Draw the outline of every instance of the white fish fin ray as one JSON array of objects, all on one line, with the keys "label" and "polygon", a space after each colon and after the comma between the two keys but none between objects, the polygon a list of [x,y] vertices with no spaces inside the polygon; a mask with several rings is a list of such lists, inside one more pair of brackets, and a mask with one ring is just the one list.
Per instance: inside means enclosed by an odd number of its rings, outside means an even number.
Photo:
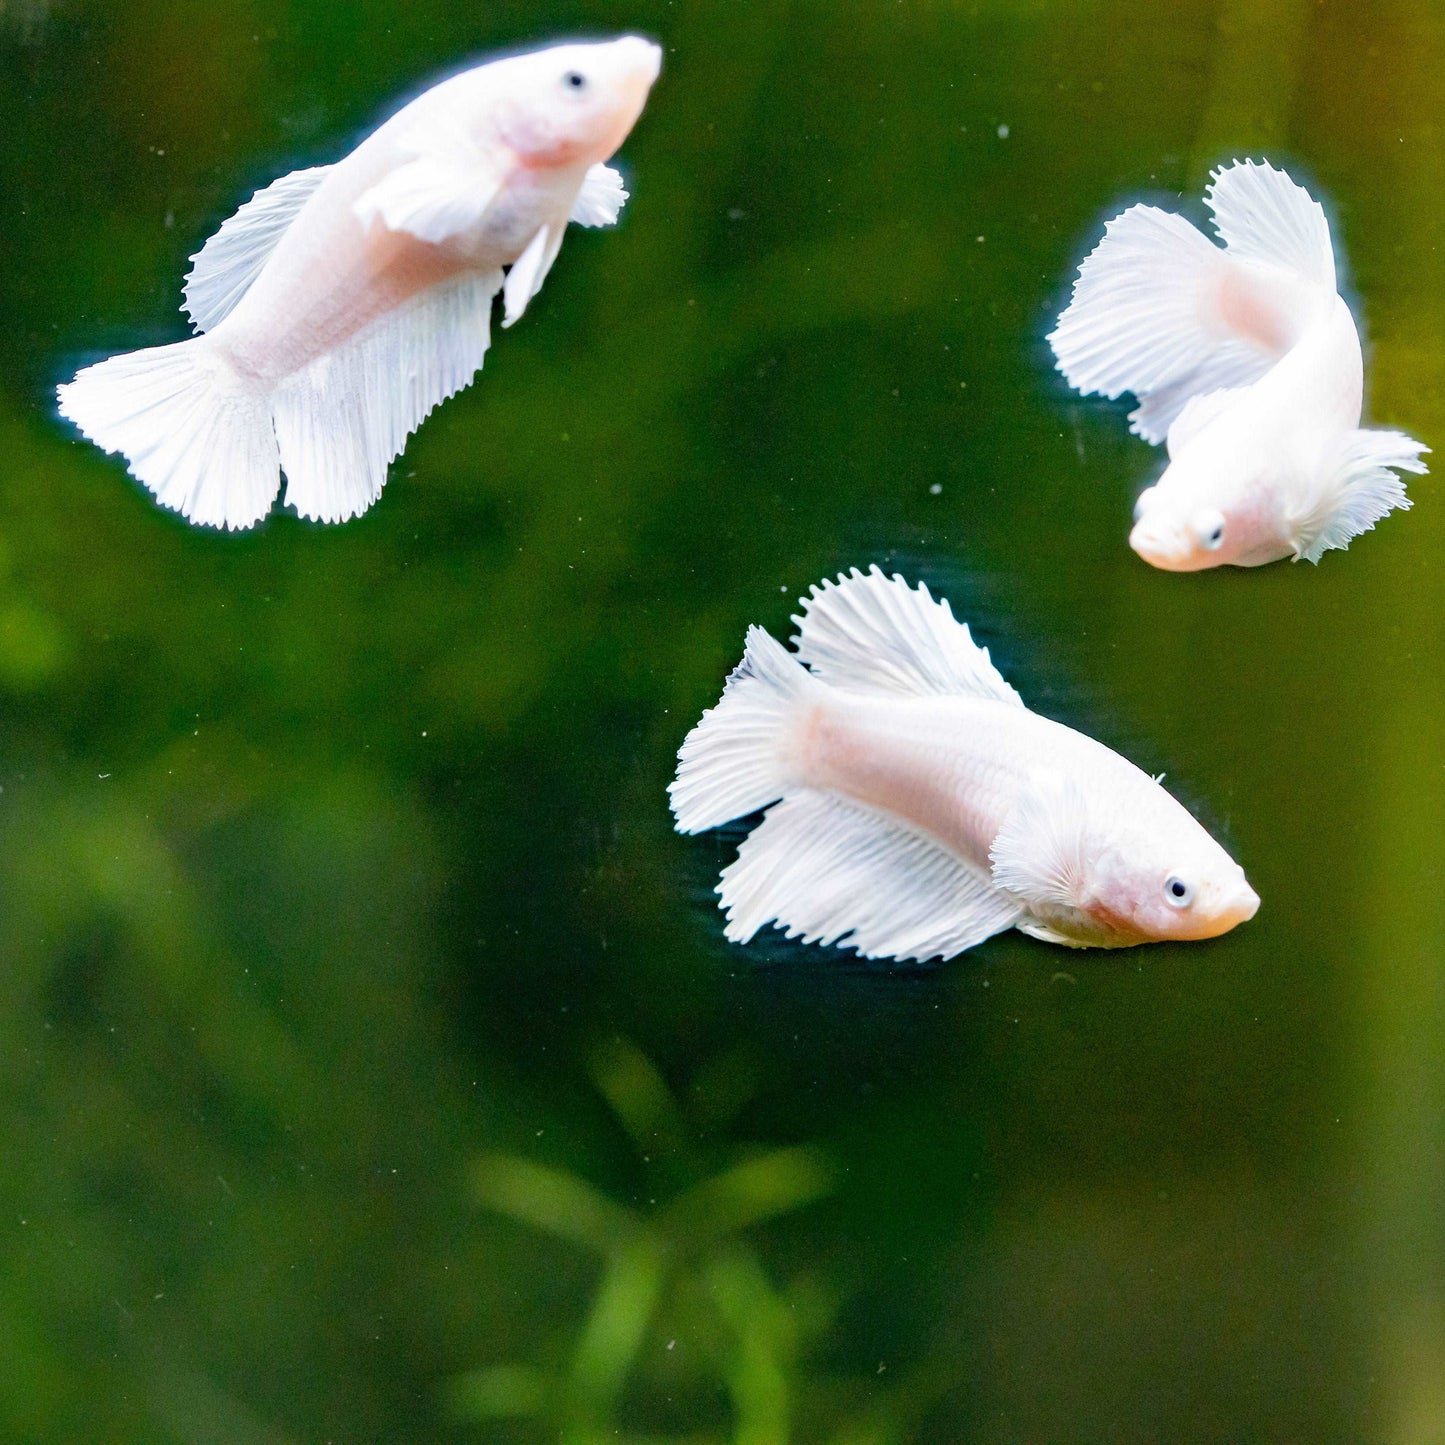
[{"label": "white fish fin ray", "polygon": [[222,225],[190,259],[194,263],[183,288],[184,308],[198,331],[207,332],[225,319],[245,295],[295,217],[333,169],[328,165],[299,170],[281,177],[257,192]]},{"label": "white fish fin ray", "polygon": [[882,815],[829,794],[808,791],[792,795],[774,807],[743,843],[736,861],[724,871],[717,891],[728,917],[726,937],[744,943],[771,921],[803,941],[850,946],[864,956],[917,960],[952,956],[1017,923],[1022,911],[995,888],[987,877],[936,841]]},{"label": "white fish fin ray", "polygon": [[323,356],[282,382],[273,400],[281,462],[287,477],[286,501],[303,517],[326,522],[342,522],[365,511],[380,496],[389,465],[432,409],[469,384],[482,365],[489,344],[492,299],[501,285],[501,273],[465,275],[429,289],[380,319],[334,353]]},{"label": "white fish fin ray", "polygon": [[799,629],[795,640],[799,657],[827,682],[850,691],[919,696],[968,694],[1021,706],[1025,704],[994,666],[986,649],[973,642],[967,625],[955,619],[946,599],[933,599],[924,583],[913,589],[899,576],[888,577],[874,564],[866,575],[857,569],[814,587],[802,602],[803,612],[792,619]]},{"label": "white fish fin ray", "polygon": [[244,388],[204,337],[118,356],[83,369],[72,382],[58,388],[60,412],[103,450],[122,453],[130,471],[166,507],[181,513],[195,524],[237,530],[251,527],[269,511],[280,485],[278,452],[267,397]]},{"label": "white fish fin ray", "polygon": [[378,221],[390,231],[407,233],[426,243],[440,244],[477,226],[500,188],[500,181],[479,164],[464,164],[465,158],[447,151],[418,155],[400,165],[366,191],[353,204],[353,212],[364,229]]},{"label": "white fish fin ray", "polygon": [[993,883],[1032,906],[1082,907],[1087,885],[1086,861],[1091,854],[1089,812],[1082,790],[1067,776],[1050,770],[1020,795],[990,847]]},{"label": "white fish fin ray", "polygon": [[1282,267],[1333,293],[1337,286],[1335,262],[1328,221],[1320,204],[1282,170],[1246,159],[1215,170],[1205,194],[1216,228],[1232,256]]},{"label": "white fish fin ray", "polygon": [[504,289],[504,309],[503,328],[509,327],[522,316],[531,299],[537,295],[559,252],[566,227],[544,225],[537,232],[507,273]]},{"label": "white fish fin ray", "polygon": [[1247,385],[1259,379],[1282,352],[1282,347],[1262,344],[1261,336],[1292,336],[1298,321],[1290,307],[1281,308],[1258,274],[1236,263],[1184,218],[1151,206],[1135,205],[1108,222],[1103,238],[1081,265],[1071,299],[1049,337],[1060,372],[1078,392],[1114,398],[1131,391],[1143,403],[1131,416],[1133,431],[1157,444],[1189,398],[1200,392]]},{"label": "white fish fin ray", "polygon": [[1222,389],[1190,397],[1168,429],[1167,438],[1168,454],[1172,461],[1210,423],[1244,392],[1244,388],[1220,388]]},{"label": "white fish fin ray", "polygon": [[1193,398],[1223,391],[1243,391],[1250,380],[1257,380],[1271,363],[1249,342],[1223,340],[1195,369],[1169,385],[1148,393],[1129,415],[1130,431],[1154,445],[1166,441],[1170,430]]},{"label": "white fish fin ray", "polygon": [[692,729],[680,748],[678,774],[668,790],[678,832],[697,833],[751,813],[780,798],[793,779],[786,757],[789,725],[799,701],[824,693],[823,685],[761,627],[750,627],[743,658],[728,679],[720,700]]},{"label": "white fish fin ray", "polygon": [[1020,931],[1031,937],[1044,942],[1077,949],[1083,949],[1091,946],[1088,942],[1059,932],[1039,920],[1026,918],[1020,920],[1015,926]]},{"label": "white fish fin ray", "polygon": [[1412,504],[1397,471],[1424,475],[1428,469],[1421,457],[1430,449],[1401,431],[1358,429],[1346,433],[1340,444],[1334,470],[1319,502],[1295,521],[1292,530],[1296,559],[1318,563],[1326,550],[1347,547],[1351,540],[1372,527],[1392,510],[1409,508]]},{"label": "white fish fin ray", "polygon": [[630,198],[622,176],[617,170],[605,164],[599,163],[589,167],[569,218],[571,222],[587,227],[601,227],[617,224],[623,204]]}]

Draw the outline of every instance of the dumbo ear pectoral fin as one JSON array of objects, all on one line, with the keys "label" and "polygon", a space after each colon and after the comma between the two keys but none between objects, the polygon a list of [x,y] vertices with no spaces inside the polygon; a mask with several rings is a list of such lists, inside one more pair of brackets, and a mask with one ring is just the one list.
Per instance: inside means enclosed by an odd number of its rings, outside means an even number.
[{"label": "dumbo ear pectoral fin", "polygon": [[1022,792],[992,843],[989,854],[994,884],[1028,904],[1081,908],[1087,904],[1088,862],[1090,851],[1087,803],[1077,785],[1064,775],[1051,772],[1040,777]]},{"label": "dumbo ear pectoral fin", "polygon": [[353,212],[365,229],[378,222],[390,231],[407,233],[424,242],[440,244],[477,226],[498,191],[498,183],[473,169],[464,168],[451,158],[419,156],[399,166],[364,193],[353,204]]},{"label": "dumbo ear pectoral fin", "polygon": [[617,223],[623,205],[629,197],[620,173],[610,166],[598,163],[588,170],[569,218],[572,222],[587,227],[611,226]]},{"label": "dumbo ear pectoral fin", "polygon": [[1348,432],[1340,441],[1321,495],[1311,508],[1292,521],[1291,537],[1296,559],[1317,563],[1327,550],[1346,547],[1353,538],[1370,529],[1391,511],[1408,509],[1412,503],[1397,472],[1424,474],[1428,470],[1421,458],[1430,450],[1418,441],[1399,431],[1359,429]]}]

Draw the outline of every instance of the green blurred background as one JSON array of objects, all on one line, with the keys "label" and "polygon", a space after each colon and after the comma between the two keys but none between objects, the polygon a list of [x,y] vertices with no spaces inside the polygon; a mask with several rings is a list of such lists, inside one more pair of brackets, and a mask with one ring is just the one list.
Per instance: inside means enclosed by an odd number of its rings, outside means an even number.
[{"label": "green blurred background", "polygon": [[[17,1441],[456,1442],[1445,1441],[1445,577],[1439,480],[1411,482],[1419,504],[1322,564],[1175,577],[1148,570],[1124,545],[1133,496],[1161,465],[1111,406],[1068,394],[1042,339],[1107,215],[1149,197],[1195,217],[1209,166],[1244,153],[1282,161],[1326,199],[1367,343],[1372,416],[1439,444],[1445,413],[1445,14],[1433,0],[978,0],[497,0],[0,0],[0,1438]],[[622,160],[634,196],[616,232],[575,232],[524,323],[498,337],[482,379],[425,424],[364,518],[330,530],[279,512],[244,537],[192,531],[56,419],[52,386],[103,353],[180,338],[185,259],[253,189],[292,167],[328,161],[427,81],[491,50],[627,29],[664,43],[665,71]],[[948,595],[1030,702],[1160,772],[1243,862],[1265,901],[1257,920],[1217,943],[1080,955],[1007,935],[939,968],[888,968],[774,939],[726,947],[710,890],[741,835],[676,837],[664,801],[676,746],[736,660],[748,622],[786,631],[794,597],[829,572],[877,561]]]}]

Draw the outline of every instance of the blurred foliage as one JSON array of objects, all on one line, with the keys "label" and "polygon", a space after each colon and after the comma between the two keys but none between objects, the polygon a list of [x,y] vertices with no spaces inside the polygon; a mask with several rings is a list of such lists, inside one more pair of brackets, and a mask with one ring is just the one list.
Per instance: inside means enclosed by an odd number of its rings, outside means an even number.
[{"label": "blurred foliage", "polygon": [[[477,1371],[458,1380],[453,1393],[459,1413],[481,1417],[533,1415],[549,1427],[546,1437],[577,1443],[641,1436],[617,1427],[619,1405],[646,1347],[657,1374],[650,1394],[674,1407],[678,1391],[699,1393],[695,1370],[721,1378],[730,1400],[734,1425],[725,1438],[689,1431],[687,1439],[727,1438],[748,1445],[789,1440],[800,1342],[821,1335],[832,1317],[816,1281],[803,1277],[780,1291],[743,1237],[756,1225],[809,1204],[832,1188],[831,1170],[817,1152],[803,1147],[750,1152],[713,1174],[701,1167],[698,1147],[664,1082],[643,1054],[619,1039],[593,1055],[595,1081],[641,1154],[649,1188],[666,1189],[664,1199],[649,1198],[642,1213],[613,1201],[576,1176],[504,1154],[484,1155],[472,1169],[473,1192],[483,1205],[594,1253],[604,1265],[588,1316],[568,1359],[556,1369],[506,1365]],[[698,1364],[658,1372],[657,1367],[693,1360]]]},{"label": "blurred foliage", "polygon": [[[1171,579],[1142,568],[1123,545],[1132,496],[1158,463],[1112,408],[1067,395],[1042,339],[1105,215],[1142,196],[1200,215],[1199,179],[1217,159],[1267,147],[1326,197],[1370,344],[1372,416],[1436,442],[1445,394],[1440,9],[1424,1],[1190,0],[1148,14],[1121,0],[637,0],[500,0],[482,10],[450,0],[63,0],[9,4],[0,19],[0,863],[0,1438],[22,1440],[509,1442],[626,1427],[667,1440],[1445,1439],[1445,996],[1441,993],[1443,508],[1432,478],[1413,486],[1418,506],[1318,568]],[[522,326],[499,336],[482,379],[428,420],[365,518],[328,530],[281,513],[244,538],[191,531],[55,418],[52,385],[98,354],[178,337],[185,260],[250,191],[287,168],[331,159],[427,80],[494,49],[625,28],[656,34],[668,51],[663,80],[622,158],[634,197],[616,232],[575,234]],[[1217,944],[1094,958],[1006,937],[943,969],[883,970],[776,941],[725,947],[710,890],[737,839],[673,836],[663,795],[677,743],[735,661],[747,622],[784,629],[793,597],[831,570],[876,560],[925,578],[973,623],[1027,700],[1157,770],[1228,839],[1266,900],[1257,921]]]}]

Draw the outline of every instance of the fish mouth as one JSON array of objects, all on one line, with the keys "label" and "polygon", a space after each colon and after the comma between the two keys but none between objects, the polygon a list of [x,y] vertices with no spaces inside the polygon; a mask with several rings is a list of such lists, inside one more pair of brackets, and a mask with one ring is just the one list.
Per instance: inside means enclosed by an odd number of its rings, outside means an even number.
[{"label": "fish mouth", "polygon": [[612,109],[612,123],[601,148],[601,159],[610,156],[621,145],[641,115],[653,84],[660,73],[662,58],[661,46],[637,36],[626,36],[608,43],[609,61],[607,68],[615,100]]},{"label": "fish mouth", "polygon": [[638,76],[649,89],[660,73],[663,52],[658,44],[638,36],[629,35],[620,38],[614,44],[616,50],[624,64]]},{"label": "fish mouth", "polygon": [[635,105],[639,113],[653,84],[659,76],[662,62],[662,51],[660,46],[639,36],[629,35],[612,42],[610,47],[615,59],[619,86],[629,103]]},{"label": "fish mouth", "polygon": [[1200,570],[1213,564],[1213,554],[1201,554],[1188,540],[1153,527],[1146,517],[1135,524],[1129,535],[1129,545],[1133,551],[1149,564],[1161,570],[1180,572]]},{"label": "fish mouth", "polygon": [[1235,893],[1230,906],[1231,927],[1252,919],[1258,911],[1261,901],[1258,894],[1247,881],[1242,878]]},{"label": "fish mouth", "polygon": [[1217,937],[1252,919],[1258,911],[1261,901],[1259,895],[1241,874],[1237,882],[1224,892],[1211,912],[1208,931],[1204,937]]}]

